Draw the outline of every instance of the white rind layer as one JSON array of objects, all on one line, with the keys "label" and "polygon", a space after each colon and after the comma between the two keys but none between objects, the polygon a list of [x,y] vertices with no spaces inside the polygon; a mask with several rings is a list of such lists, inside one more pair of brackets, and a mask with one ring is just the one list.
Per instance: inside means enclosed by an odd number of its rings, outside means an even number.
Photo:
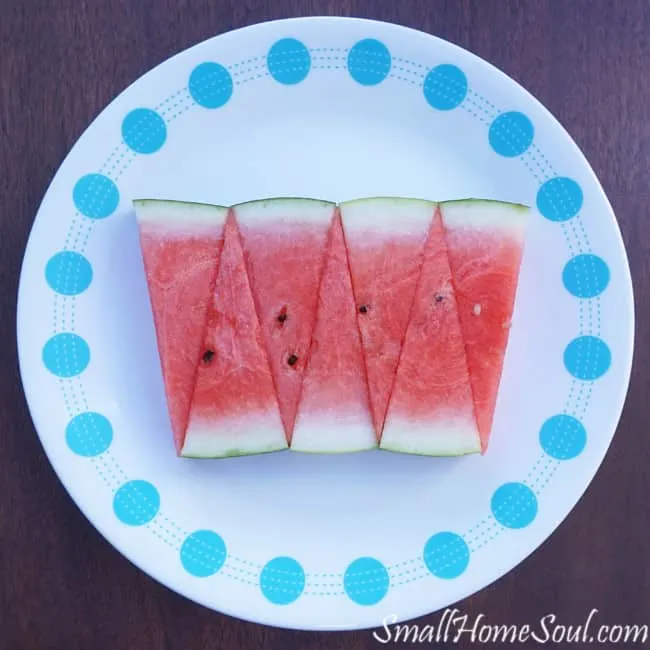
[{"label": "white rind layer", "polygon": [[377,447],[377,440],[369,413],[360,413],[340,414],[333,412],[312,412],[308,413],[299,413],[291,440],[291,447],[293,451],[317,453],[343,453],[373,449]]},{"label": "white rind layer", "polygon": [[497,230],[511,235],[522,241],[530,209],[524,205],[484,200],[461,200],[440,203],[441,216],[445,227],[451,230],[456,229]]},{"label": "white rind layer", "polygon": [[319,224],[328,225],[333,217],[336,207],[334,203],[313,199],[293,198],[276,198],[270,199],[253,201],[233,206],[236,219],[241,226],[248,227],[253,227],[270,223],[277,224],[278,221],[290,224]]},{"label": "white rind layer", "polygon": [[410,420],[393,414],[389,412],[388,417],[382,434],[380,445],[381,449],[412,454],[435,456],[454,456],[481,452],[480,436],[473,418],[451,417],[436,417],[435,420],[419,421]]},{"label": "white rind layer", "polygon": [[235,418],[224,418],[217,421],[194,417],[190,421],[181,453],[182,457],[201,458],[213,458],[239,456],[277,451],[288,448],[283,427],[278,412],[273,409],[265,413]]},{"label": "white rind layer", "polygon": [[147,229],[155,229],[162,232],[176,233],[219,232],[226,220],[228,213],[228,208],[220,206],[206,204],[176,201],[152,199],[139,199],[133,201],[136,214],[136,219],[141,226]]},{"label": "white rind layer", "polygon": [[419,235],[427,231],[435,213],[436,203],[419,199],[384,197],[361,199],[340,203],[340,209],[344,227],[348,235],[371,232],[388,234]]}]

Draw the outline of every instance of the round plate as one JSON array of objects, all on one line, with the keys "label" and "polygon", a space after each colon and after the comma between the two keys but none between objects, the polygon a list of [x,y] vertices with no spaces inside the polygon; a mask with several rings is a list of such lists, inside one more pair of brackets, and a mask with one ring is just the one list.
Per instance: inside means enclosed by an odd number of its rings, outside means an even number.
[{"label": "round plate", "polygon": [[[19,288],[18,339],[22,378],[35,426],[57,474],[89,520],[128,559],[168,587],[206,606],[237,617],[278,626],[307,629],[365,628],[433,612],[476,592],[517,565],[550,535],[584,492],[610,445],[627,392],[633,348],[633,299],[628,264],[615,217],[599,183],[578,148],[552,116],[514,81],[472,54],[430,35],[395,25],[357,19],[311,18],[264,23],[215,37],[164,62],[118,96],[88,128],[63,163],[40,206],[26,251]],[[308,196],[338,201],[377,194],[441,200],[472,196],[527,203],[533,207],[491,445],[486,456],[437,459],[374,452],[339,456],[312,456],[288,452],[215,461],[177,459],[166,414],[153,325],[131,199],[148,196],[228,205],[268,196]]]}]

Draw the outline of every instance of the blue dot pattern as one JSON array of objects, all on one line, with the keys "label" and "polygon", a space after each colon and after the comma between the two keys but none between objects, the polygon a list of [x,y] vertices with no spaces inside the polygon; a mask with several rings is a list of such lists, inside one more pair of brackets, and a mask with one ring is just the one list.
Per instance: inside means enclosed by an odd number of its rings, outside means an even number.
[{"label": "blue dot pattern", "polygon": [[389,575],[387,569],[379,560],[369,557],[362,557],[352,562],[348,567],[344,575],[344,589],[348,597],[357,604],[367,606],[373,605],[381,601],[389,590]]},{"label": "blue dot pattern", "polygon": [[506,528],[519,529],[526,527],[535,519],[538,508],[537,500],[531,489],[522,483],[512,482],[500,486],[493,495],[491,502],[491,508],[493,515],[498,522]]},{"label": "blue dot pattern", "polygon": [[119,192],[115,183],[105,175],[97,173],[92,173],[82,177],[77,181],[73,190],[73,199],[76,209],[83,215],[92,219],[102,219],[111,215],[119,205]]},{"label": "blue dot pattern", "polygon": [[233,91],[233,82],[232,77],[227,69],[223,66],[214,62],[206,62],[197,66],[192,72],[190,76],[188,87],[190,94],[196,103],[205,108],[212,109],[220,108],[228,102],[232,95]]},{"label": "blue dot pattern", "polygon": [[536,199],[537,210],[547,219],[556,222],[566,221],[577,215],[583,204],[583,193],[581,187],[575,180],[565,177],[555,177],[542,184],[538,191]]},{"label": "blue dot pattern", "polygon": [[60,294],[70,296],[79,294],[86,290],[92,281],[92,268],[88,260],[82,255],[76,252],[68,251],[61,251],[50,258],[46,266],[45,273],[45,277],[48,284],[54,291]]},{"label": "blue dot pattern", "polygon": [[42,353],[43,362],[48,370],[57,377],[64,378],[74,377],[84,371],[88,365],[90,358],[90,348],[84,339],[74,333],[62,333],[53,336],[45,343]]},{"label": "blue dot pattern", "polygon": [[260,587],[263,595],[272,603],[279,605],[286,605],[295,601],[303,592],[305,585],[305,574],[303,568],[295,559],[288,557],[276,557],[268,562],[261,571],[260,578]]},{"label": "blue dot pattern", "polygon": [[580,454],[586,446],[587,436],[586,431],[581,422],[574,417],[563,414],[553,416],[544,422],[541,428],[539,436],[540,443],[544,451],[550,456],[558,460],[568,460],[574,458]]},{"label": "blue dot pattern", "polygon": [[146,108],[138,108],[129,112],[124,119],[122,123],[122,136],[126,145],[135,152],[141,154],[151,154],[156,152],[162,147],[166,140],[167,134],[167,128],[164,120],[156,111]]},{"label": "blue dot pattern", "polygon": [[520,112],[513,111],[501,114],[491,124],[489,130],[489,143],[493,150],[498,154],[505,157],[515,157],[524,153],[532,143],[534,135],[534,128],[532,123],[528,117]]},{"label": "blue dot pattern", "polygon": [[280,83],[287,85],[297,84],[306,78],[311,68],[311,56],[306,46],[298,40],[291,38],[286,38],[276,42],[270,49],[267,55],[267,64],[269,72],[273,78]]},{"label": "blue dot pattern", "polygon": [[444,579],[454,579],[461,575],[466,569],[469,563],[470,555],[469,548],[462,536],[452,532],[441,532],[432,536],[425,544],[423,558],[428,569],[434,576]]},{"label": "blue dot pattern", "polygon": [[445,111],[454,109],[460,105],[466,97],[468,90],[468,82],[466,76],[462,70],[455,65],[447,64],[441,64],[430,71],[425,79],[423,86],[423,90],[425,98],[429,105],[436,109]]},{"label": "blue dot pattern", "polygon": [[115,494],[113,504],[115,514],[120,521],[131,526],[139,526],[147,524],[154,519],[160,509],[160,497],[156,488],[149,482],[141,480],[132,480],[121,486]]},{"label": "blue dot pattern", "polygon": [[95,412],[84,412],[73,418],[66,427],[66,441],[70,449],[76,454],[83,457],[94,457],[106,451],[110,446],[113,439],[113,430],[110,421],[104,416]]},{"label": "blue dot pattern", "polygon": [[199,530],[189,535],[185,540],[181,548],[180,555],[181,562],[186,571],[192,575],[201,578],[208,577],[216,573],[221,569],[225,562],[227,552],[225,543],[221,536],[210,530]]},{"label": "blue dot pattern", "polygon": [[608,369],[611,363],[611,353],[607,344],[598,337],[587,335],[577,338],[570,342],[564,351],[564,364],[569,373],[578,379],[585,380],[595,380],[602,376]]},{"label": "blue dot pattern", "polygon": [[381,41],[374,39],[365,39],[358,42],[353,46],[348,54],[347,61],[348,70],[352,78],[362,85],[371,86],[381,83],[388,75],[391,69],[392,61],[391,55],[388,49]]},{"label": "blue dot pattern", "polygon": [[564,285],[571,294],[579,298],[592,298],[601,294],[606,288],[610,279],[609,267],[603,259],[593,254],[581,254],[572,258],[565,266],[562,277]]}]

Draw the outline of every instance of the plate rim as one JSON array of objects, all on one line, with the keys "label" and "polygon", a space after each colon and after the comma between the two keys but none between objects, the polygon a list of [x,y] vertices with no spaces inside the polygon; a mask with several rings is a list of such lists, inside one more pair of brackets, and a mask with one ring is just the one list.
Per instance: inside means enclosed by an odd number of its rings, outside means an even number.
[{"label": "plate rim", "polygon": [[[19,373],[31,420],[44,452],[58,479],[72,500],[87,520],[113,548],[129,562],[158,583],[189,600],[209,610],[238,619],[281,629],[320,631],[374,629],[378,625],[357,625],[327,626],[306,624],[296,625],[280,624],[255,614],[254,608],[246,613],[230,611],[225,608],[216,609],[198,600],[182,587],[155,575],[133,559],[126,545],[115,541],[105,530],[100,517],[93,516],[75,497],[72,482],[64,477],[64,471],[53,459],[41,430],[46,425],[37,426],[33,406],[37,399],[26,378],[25,357],[25,298],[30,248],[33,252],[33,238],[36,222],[43,213],[44,205],[51,187],[77,148],[83,145],[84,137],[124,94],[129,92],[131,88],[168,63],[196,47],[227,36],[234,39],[243,32],[254,31],[262,26],[289,25],[320,22],[332,24],[357,23],[391,29],[426,37],[471,57],[488,72],[506,82],[528,102],[532,102],[548,121],[554,123],[599,194],[598,199],[606,206],[617,235],[615,246],[624,262],[624,287],[630,307],[628,331],[625,336],[626,363],[622,373],[625,379],[617,393],[616,407],[610,407],[615,425],[601,455],[594,464],[593,472],[578,496],[563,516],[559,517],[548,533],[541,534],[533,548],[509,568],[478,587],[470,588],[456,603],[482,591],[514,570],[546,543],[573,511],[585,495],[599,471],[617,432],[628,397],[635,352],[636,326],[636,305],[633,280],[628,255],[618,219],[600,180],[583,152],[558,118],[535,96],[517,81],[485,59],[460,45],[425,31],[397,23],[369,18],[315,15],[261,21],[231,30],[227,30],[193,43],[156,63],[118,92],[95,116],[79,135],[62,160],[44,190],[33,220],[24,250],[17,287],[16,324]],[[441,611],[411,607],[407,617],[397,621],[401,623]]]}]

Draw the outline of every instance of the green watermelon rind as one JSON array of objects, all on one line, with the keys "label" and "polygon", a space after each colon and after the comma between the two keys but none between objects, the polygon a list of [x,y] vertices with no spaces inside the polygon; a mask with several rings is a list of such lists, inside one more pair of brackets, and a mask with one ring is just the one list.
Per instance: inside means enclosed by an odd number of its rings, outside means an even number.
[{"label": "green watermelon rind", "polygon": [[508,202],[494,199],[478,198],[466,198],[462,199],[456,199],[439,202],[440,207],[466,204],[478,207],[484,205],[499,205],[513,209],[518,211],[527,212],[530,210],[530,206],[524,204],[513,202]]},{"label": "green watermelon rind", "polygon": [[193,229],[210,229],[222,226],[229,211],[227,207],[213,204],[161,199],[136,199],[132,201],[135,209],[136,221],[142,226],[160,229],[170,228],[174,231],[179,231],[191,233]]},{"label": "green watermelon rind", "polygon": [[269,204],[276,206],[284,204],[295,206],[303,204],[315,207],[332,208],[337,204],[330,201],[319,199],[304,197],[269,197],[265,198],[257,199],[235,204],[229,207],[234,209],[238,209],[258,206],[262,209],[268,207]]},{"label": "green watermelon rind", "polygon": [[426,199],[411,197],[381,196],[368,197],[353,199],[341,202],[338,205],[339,208],[347,208],[359,205],[364,205],[376,203],[384,206],[388,204],[399,206],[425,205],[433,209],[437,205],[436,201]]},{"label": "green watermelon rind", "polygon": [[250,450],[241,449],[234,447],[218,454],[207,454],[203,455],[199,454],[181,453],[180,457],[187,459],[204,460],[214,460],[239,457],[274,453],[289,450],[288,446],[279,446],[262,449]]}]

